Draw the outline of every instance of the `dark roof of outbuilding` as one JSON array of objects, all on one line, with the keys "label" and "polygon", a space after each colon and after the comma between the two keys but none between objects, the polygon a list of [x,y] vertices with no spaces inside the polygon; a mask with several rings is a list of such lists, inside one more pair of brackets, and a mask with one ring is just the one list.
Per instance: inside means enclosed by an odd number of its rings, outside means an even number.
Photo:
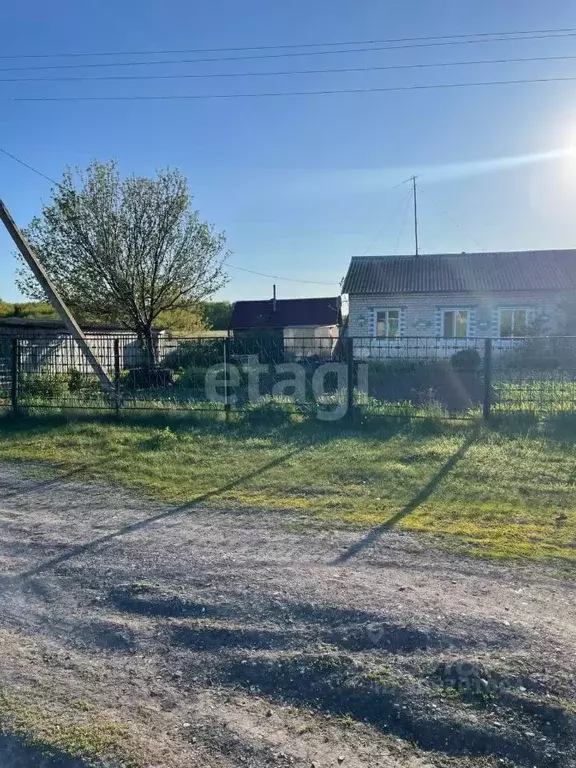
[{"label": "dark roof of outbuilding", "polygon": [[548,290],[576,290],[576,249],[563,250],[424,255],[417,258],[413,256],[353,257],[341,291],[347,294],[361,294],[384,293],[394,294],[413,293],[465,292],[491,293],[515,291]]},{"label": "dark roof of outbuilding", "polygon": [[231,330],[254,328],[282,328],[292,326],[318,326],[337,325],[339,316],[339,297],[321,297],[317,298],[291,299],[277,299],[275,310],[273,300],[239,301],[234,304],[230,325]]}]

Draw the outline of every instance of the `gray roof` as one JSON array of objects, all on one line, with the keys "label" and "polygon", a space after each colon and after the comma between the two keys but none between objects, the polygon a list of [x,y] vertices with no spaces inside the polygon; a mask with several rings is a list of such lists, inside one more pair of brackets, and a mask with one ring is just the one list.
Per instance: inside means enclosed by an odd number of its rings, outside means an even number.
[{"label": "gray roof", "polygon": [[410,256],[353,257],[342,288],[344,294],[357,294],[386,293],[390,294],[455,292],[488,293],[542,290],[547,291],[576,290],[576,249],[563,250],[422,255],[418,258]]},{"label": "gray roof", "polygon": [[234,304],[229,329],[269,328],[281,328],[289,326],[327,326],[339,324],[339,297],[315,297],[313,298],[289,299],[265,300],[239,301]]}]

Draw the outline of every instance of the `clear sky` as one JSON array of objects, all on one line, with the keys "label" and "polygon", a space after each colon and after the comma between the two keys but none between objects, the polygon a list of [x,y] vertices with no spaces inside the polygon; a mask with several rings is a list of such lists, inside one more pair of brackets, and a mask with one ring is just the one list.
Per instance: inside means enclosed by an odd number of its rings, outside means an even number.
[{"label": "clear sky", "polygon": [[[0,83],[0,146],[50,176],[58,179],[65,165],[85,165],[93,159],[117,158],[124,173],[152,174],[157,167],[176,166],[187,175],[201,215],[227,231],[232,263],[240,267],[324,284],[279,281],[230,269],[231,282],[219,295],[227,299],[268,298],[276,281],[280,297],[335,294],[351,255],[410,252],[413,246],[407,185],[391,188],[414,173],[420,175],[420,239],[423,252],[576,247],[576,158],[568,152],[576,140],[576,81],[472,88],[250,99],[139,101],[10,101],[17,97],[208,94],[384,87],[524,78],[576,77],[576,35],[568,37],[324,55],[170,65],[0,72],[1,78],[244,72],[267,72],[546,56],[575,56],[567,60],[380,71],[225,78]],[[281,45],[576,27],[575,0],[309,0],[211,0],[121,0],[30,0],[5,5],[0,32],[0,57],[59,53],[163,50]],[[0,195],[23,226],[49,195],[50,184],[0,154]],[[200,54],[152,57],[0,58],[0,69],[51,65],[192,58]],[[0,297],[17,299],[11,240],[0,232]],[[247,55],[221,52],[203,57]]]}]

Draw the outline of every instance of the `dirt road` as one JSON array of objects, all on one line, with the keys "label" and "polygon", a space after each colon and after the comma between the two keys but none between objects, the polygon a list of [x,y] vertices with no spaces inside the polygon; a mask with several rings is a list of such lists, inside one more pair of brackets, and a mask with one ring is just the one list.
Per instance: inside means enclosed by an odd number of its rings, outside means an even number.
[{"label": "dirt road", "polygon": [[[83,484],[73,477],[56,480],[38,479],[14,465],[0,465],[0,682],[7,695],[30,696],[46,718],[121,723],[136,761],[149,766],[318,766],[421,768],[428,766],[510,766],[558,768],[576,765],[574,684],[576,635],[576,592],[574,583],[557,577],[552,567],[506,565],[461,558],[436,549],[427,540],[390,531],[329,531],[312,528],[303,517],[195,507],[164,507],[117,489]],[[59,756],[48,762],[8,735],[0,739],[1,765],[78,765]]]}]

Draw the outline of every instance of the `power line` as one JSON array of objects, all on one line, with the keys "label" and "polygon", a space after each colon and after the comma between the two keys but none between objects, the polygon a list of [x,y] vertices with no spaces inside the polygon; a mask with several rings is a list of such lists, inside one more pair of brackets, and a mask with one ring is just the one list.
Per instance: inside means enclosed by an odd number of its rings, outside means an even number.
[{"label": "power line", "polygon": [[59,182],[56,181],[50,177],[38,170],[28,164],[9,152],[1,148],[0,147],[0,152],[34,173],[53,184],[60,186]]},{"label": "power line", "polygon": [[382,46],[329,50],[288,52],[240,56],[185,59],[177,59],[165,61],[147,61],[88,63],[47,65],[18,67],[0,67],[0,72],[36,71],[112,67],[153,66],[161,66],[179,64],[190,64],[216,62],[254,60],[344,54],[391,50],[399,50],[445,46],[479,44],[528,40],[567,38],[576,37],[576,30],[559,34],[530,35],[458,40],[450,40],[442,42],[415,43],[390,46]]},{"label": "power line", "polygon": [[[279,280],[284,280],[293,282],[314,284],[321,285],[338,285],[337,281],[331,282],[315,281],[268,274],[241,267],[225,262],[226,266],[256,275]],[[0,147],[0,152],[10,158],[17,163],[46,180],[58,186],[62,186],[58,182],[53,179],[4,149]]]},{"label": "power line", "polygon": [[321,281],[308,280],[275,275],[265,273],[241,267],[226,262],[226,266],[228,266],[241,271],[256,275],[278,280],[284,280],[294,282],[311,284],[322,285],[339,285],[338,281],[329,282]]},{"label": "power line", "polygon": [[543,56],[491,59],[469,60],[453,62],[421,63],[374,66],[275,71],[261,72],[198,73],[190,73],[159,75],[113,75],[46,77],[41,76],[35,77],[0,78],[0,82],[79,82],[102,81],[135,81],[189,79],[203,79],[249,77],[283,76],[338,73],[358,73],[394,70],[407,70],[482,65],[559,61],[576,60],[576,55],[561,55],[559,56]]},{"label": "power line", "polygon": [[182,49],[111,51],[106,52],[100,51],[33,54],[5,54],[0,56],[0,60],[25,58],[32,59],[39,59],[139,55],[168,55],[188,53],[208,53],[283,50],[298,48],[331,47],[354,45],[373,45],[385,43],[397,43],[462,39],[496,37],[507,36],[546,35],[555,36],[576,31],[576,28],[554,28],[539,30],[519,30],[427,36],[365,40],[320,42],[234,47],[225,47]]},{"label": "power line", "polygon": [[533,78],[469,82],[428,84],[418,85],[318,90],[270,92],[178,95],[140,95],[106,96],[64,96],[42,97],[0,97],[0,101],[9,102],[59,102],[146,101],[210,100],[254,98],[283,97],[316,96],[344,94],[358,94],[432,90],[437,89],[457,89],[506,85],[572,82],[576,81],[576,76]]}]

